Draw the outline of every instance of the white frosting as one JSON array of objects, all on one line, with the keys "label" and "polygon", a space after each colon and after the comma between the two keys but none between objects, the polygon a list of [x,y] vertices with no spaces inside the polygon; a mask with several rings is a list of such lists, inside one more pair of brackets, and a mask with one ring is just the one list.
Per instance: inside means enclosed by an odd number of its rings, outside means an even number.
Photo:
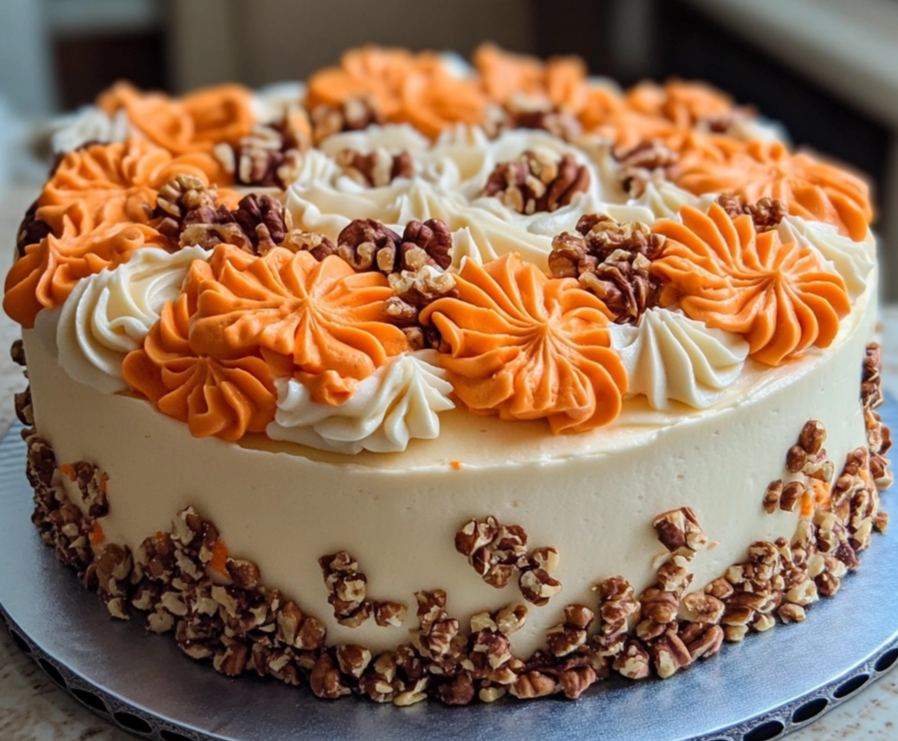
[{"label": "white frosting", "polygon": [[125,141],[131,131],[126,113],[122,108],[111,117],[98,107],[91,105],[85,105],[73,113],[63,116],[52,122],[51,146],[54,154],[61,154],[72,151],[89,142],[111,143]]},{"label": "white frosting", "polygon": [[875,262],[875,241],[869,232],[866,240],[862,242],[855,242],[848,237],[840,234],[836,226],[819,222],[810,222],[795,216],[786,216],[778,228],[781,239],[785,242],[794,241],[811,248],[832,265],[833,269],[844,279],[853,300],[866,289],[871,278]]},{"label": "white frosting", "polygon": [[136,251],[127,262],[111,270],[104,270],[80,281],[62,306],[56,327],[56,342],[59,364],[73,379],[105,393],[116,393],[129,388],[122,378],[121,365],[124,355],[138,348],[151,328],[158,320],[165,302],[176,299],[191,263],[196,259],[207,259],[210,253],[199,247],[189,247],[172,254],[158,248],[147,248]]},{"label": "white frosting", "polygon": [[306,154],[299,177],[288,189],[286,206],[290,210],[294,224],[308,230],[319,232],[333,239],[354,219],[371,218],[389,225],[403,225],[411,219],[422,221],[432,218],[441,218],[451,224],[453,220],[449,208],[451,194],[440,192],[430,184],[418,178],[398,178],[386,186],[369,188],[344,174],[342,168],[323,152],[313,149]]},{"label": "white frosting", "polygon": [[411,126],[407,124],[389,124],[371,126],[361,131],[350,131],[331,135],[320,144],[320,150],[332,158],[342,150],[349,148],[365,154],[377,149],[384,149],[394,155],[406,151],[413,155],[413,160],[417,161],[417,157],[425,154],[430,149],[430,141]]},{"label": "white frosting", "polygon": [[740,376],[750,347],[740,336],[718,329],[713,329],[678,312],[656,307],[645,312],[637,326],[612,325],[612,345],[620,354],[627,371],[630,394],[645,394],[652,409],[664,410],[670,408],[670,401],[678,401],[695,408],[707,408],[719,400],[729,386]]},{"label": "white frosting", "polygon": [[281,121],[291,108],[295,108],[301,105],[306,93],[305,83],[285,81],[268,85],[253,92],[251,100],[252,111],[257,122],[263,124],[269,124]]},{"label": "white frosting", "polygon": [[318,449],[353,454],[366,450],[380,453],[405,451],[411,439],[436,439],[440,431],[439,414],[454,408],[454,403],[448,398],[453,386],[444,378],[445,372],[433,364],[438,360],[435,350],[398,356],[359,384],[353,396],[341,405],[335,406],[313,402],[306,387],[294,379],[277,379],[278,401],[275,419],[265,431],[270,438],[303,444]]},{"label": "white frosting", "polygon": [[654,177],[646,183],[645,191],[637,198],[628,200],[626,206],[645,208],[652,214],[654,220],[675,217],[683,206],[691,206],[705,211],[716,196],[712,194],[700,198],[689,192],[660,177]]}]

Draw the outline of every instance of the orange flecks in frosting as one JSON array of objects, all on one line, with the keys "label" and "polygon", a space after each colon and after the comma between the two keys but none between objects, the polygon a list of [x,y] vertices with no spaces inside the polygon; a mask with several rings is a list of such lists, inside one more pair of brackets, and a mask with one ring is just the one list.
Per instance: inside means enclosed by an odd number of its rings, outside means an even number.
[{"label": "orange flecks in frosting", "polygon": [[64,463],[59,466],[60,470],[70,481],[74,482],[76,478],[76,474],[74,468],[70,464]]},{"label": "orange flecks in frosting", "polygon": [[587,430],[610,422],[618,416],[627,386],[626,372],[618,355],[609,346],[608,311],[602,302],[572,279],[550,279],[534,265],[523,263],[517,254],[505,256],[482,267],[468,260],[458,278],[458,298],[441,298],[421,312],[422,322],[435,324],[450,349],[440,355],[441,365],[450,372],[456,396],[471,410],[516,420],[547,419],[554,432]]},{"label": "orange flecks in frosting", "polygon": [[62,160],[43,190],[38,202],[37,219],[47,222],[55,234],[61,234],[66,216],[78,233],[90,231],[100,225],[127,222],[143,223],[149,219],[149,213],[155,206],[157,189],[179,174],[194,175],[207,183],[214,181],[220,165],[209,155],[197,153],[173,158],[170,153],[146,141],[132,138],[126,142],[92,146],[68,153]]},{"label": "orange flecks in frosting", "polygon": [[665,281],[662,303],[678,303],[687,315],[710,326],[744,335],[753,358],[770,365],[779,365],[787,358],[813,345],[826,348],[836,336],[841,318],[848,314],[851,308],[844,282],[839,275],[825,270],[814,252],[795,243],[782,243],[776,231],[756,233],[752,220],[747,214],[732,220],[715,202],[706,215],[689,206],[680,211],[681,221],[659,221],[652,230],[667,237],[661,258],[652,263],[652,271]]},{"label": "orange flecks in frosting", "polygon": [[309,253],[275,248],[262,257],[252,257],[233,247],[219,246],[209,265],[195,263],[186,290],[196,292],[197,314],[190,332],[190,344],[198,353],[229,358],[261,350],[263,357],[282,375],[295,374],[307,384],[316,400],[332,404],[347,399],[354,389],[354,382],[368,377],[390,357],[408,349],[404,332],[383,320],[384,302],[393,294],[384,275],[376,272],[355,273],[348,263],[333,255],[320,262]]},{"label": "orange flecks in frosting", "polygon": [[230,577],[227,568],[227,563],[229,552],[224,542],[220,538],[213,544],[212,554],[212,558],[209,563],[209,568],[226,577]]},{"label": "orange flecks in frosting", "polygon": [[350,51],[343,55],[339,66],[320,71],[309,79],[306,105],[311,108],[321,105],[338,105],[351,98],[362,98],[370,102],[387,121],[410,123],[430,137],[436,137],[442,130],[458,123],[474,124],[483,122],[489,100],[476,80],[459,78],[451,74],[436,55],[426,53],[414,55],[405,50],[367,47]]},{"label": "orange flecks in frosting", "polygon": [[449,462],[450,467],[454,470],[459,471],[457,470],[461,470],[462,466],[462,462],[460,460],[454,459]]},{"label": "orange flecks in frosting", "polygon": [[200,356],[191,349],[188,339],[190,324],[189,296],[182,294],[176,301],[165,304],[160,320],[151,329],[142,349],[131,352],[126,356],[122,367],[124,378],[135,391],[146,397],[163,413],[188,424],[191,434],[196,437],[216,436],[232,441],[239,439],[247,432],[261,432],[274,417],[276,396],[271,370],[262,358],[252,353],[237,353],[225,359]]},{"label": "orange flecks in frosting", "polygon": [[785,201],[791,214],[811,220],[833,224],[855,241],[863,240],[873,216],[868,185],[863,179],[840,168],[817,160],[806,154],[790,154],[782,143],[754,141],[743,145],[720,150],[719,157],[688,156],[681,160],[675,180],[677,185],[696,194],[713,193],[737,193],[753,204],[765,196]]},{"label": "orange flecks in frosting", "polygon": [[506,52],[491,44],[485,44],[477,49],[473,58],[474,65],[480,74],[483,87],[492,100],[502,104],[508,103],[513,96],[520,95],[550,104],[556,108],[577,114],[583,109],[587,101],[587,72],[584,62],[578,57],[555,57],[545,63],[534,57]]},{"label": "orange flecks in frosting", "polygon": [[102,545],[105,541],[105,534],[99,522],[95,521],[93,524],[91,532],[90,539],[92,545]]},{"label": "orange flecks in frosting", "polygon": [[72,291],[79,280],[127,261],[133,252],[144,247],[170,247],[167,239],[146,224],[114,223],[104,224],[86,233],[80,233],[65,216],[62,236],[58,237],[50,234],[39,243],[28,246],[23,256],[15,262],[6,278],[3,308],[11,318],[27,328],[33,327],[37,313],[44,308],[51,309],[62,304]]},{"label": "orange flecks in frosting", "polygon": [[238,85],[223,85],[202,89],[179,99],[173,99],[161,93],[145,93],[126,83],[120,82],[98,97],[97,104],[110,115],[123,108],[132,126],[153,143],[176,155],[203,152],[210,153],[218,143],[236,143],[250,132],[254,123],[250,91]]},{"label": "orange flecks in frosting", "polygon": [[814,490],[814,501],[816,506],[828,510],[831,505],[831,486],[827,482],[816,480],[813,482]]},{"label": "orange flecks in frosting", "polygon": [[802,494],[801,500],[800,515],[803,518],[807,518],[814,514],[815,508],[815,499],[810,492],[806,492]]}]

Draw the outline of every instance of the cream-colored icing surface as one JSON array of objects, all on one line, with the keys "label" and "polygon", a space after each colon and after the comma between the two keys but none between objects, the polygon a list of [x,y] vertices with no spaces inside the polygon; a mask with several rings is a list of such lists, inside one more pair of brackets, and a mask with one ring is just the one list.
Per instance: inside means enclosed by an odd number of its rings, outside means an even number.
[{"label": "cream-colored icing surface", "polygon": [[275,421],[268,426],[265,433],[272,439],[294,442],[320,449],[352,454],[365,450],[384,453],[405,451],[411,439],[436,439],[440,433],[439,414],[456,407],[451,399],[452,385],[445,378],[445,371],[436,366],[438,358],[435,350],[425,350],[396,357],[361,382],[351,398],[339,405],[312,402],[310,390],[294,379],[275,379],[278,397]]},{"label": "cream-colored icing surface", "polygon": [[740,336],[718,329],[713,329],[678,312],[658,307],[647,310],[637,326],[611,325],[612,346],[619,352],[626,368],[629,381],[628,394],[643,394],[654,409],[667,409],[672,401],[679,401],[695,408],[706,408],[718,401],[741,374],[750,347]]},{"label": "cream-colored icing surface", "polygon": [[[178,508],[191,505],[217,524],[232,554],[258,562],[265,582],[282,590],[327,624],[330,642],[354,642],[379,650],[408,640],[407,629],[414,626],[414,590],[441,588],[449,592],[448,612],[463,620],[475,612],[522,600],[515,583],[498,591],[483,582],[454,548],[454,533],[468,518],[491,516],[526,528],[530,547],[553,546],[560,551],[561,593],[544,608],[531,607],[526,627],[512,638],[516,651],[526,654],[539,646],[548,627],[559,622],[565,603],[596,603],[590,587],[596,580],[621,573],[641,589],[654,579],[653,555],[663,553],[650,522],[664,510],[692,506],[710,540],[718,544],[695,559],[696,586],[705,583],[743,556],[751,541],[793,535],[797,514],[762,512],[762,500],[768,482],[783,476],[784,455],[809,417],[821,420],[830,432],[826,448],[839,467],[848,451],[866,442],[858,394],[859,367],[874,326],[873,289],[858,300],[832,348],[755,377],[748,387],[706,410],[640,414],[637,403],[612,426],[584,434],[553,437],[542,423],[507,423],[454,410],[441,415],[442,435],[434,441],[416,440],[401,454],[362,453],[352,458],[254,437],[237,446],[213,438],[193,439],[185,425],[161,415],[143,400],[102,393],[74,381],[55,363],[54,354],[32,330],[25,335],[37,428],[56,450],[59,462],[92,460],[109,475],[110,515],[101,522],[108,539],[136,547],[144,537],[167,527]],[[332,615],[317,558],[347,548],[367,575],[371,599],[406,601],[413,615],[402,628],[380,628],[371,620],[356,630],[338,625]]]},{"label": "cream-colored icing surface", "polygon": [[72,113],[54,120],[52,124],[51,145],[54,154],[62,154],[76,149],[89,142],[99,142],[108,143],[124,141],[132,131],[126,113],[123,109],[111,116],[96,106],[86,105]]},{"label": "cream-colored icing surface", "polygon": [[106,393],[124,391],[129,388],[122,375],[121,365],[126,354],[139,348],[152,327],[159,319],[165,303],[176,299],[192,262],[196,259],[208,259],[210,252],[193,245],[173,253],[157,248],[137,250],[128,261],[110,270],[104,270],[80,281],[58,311],[40,313],[37,325],[40,332],[55,331],[59,363],[72,378]]}]

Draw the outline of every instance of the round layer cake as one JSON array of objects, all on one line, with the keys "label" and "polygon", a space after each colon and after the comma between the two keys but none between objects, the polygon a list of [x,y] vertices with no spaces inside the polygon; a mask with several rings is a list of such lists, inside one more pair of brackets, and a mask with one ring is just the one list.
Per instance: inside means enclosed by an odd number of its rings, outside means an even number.
[{"label": "round layer cake", "polygon": [[858,176],[788,147],[780,132],[719,92],[696,83],[642,84],[623,92],[568,58],[540,62],[483,47],[470,66],[451,56],[376,49],[355,50],[307,82],[252,93],[233,85],[172,99],[119,84],[57,128],[58,163],[20,230],[17,260],[7,279],[4,309],[25,328],[13,355],[28,366],[29,391],[16,399],[26,430],[37,529],[119,618],[140,617],[154,633],[172,633],[185,653],[233,677],[254,670],[331,699],[353,693],[404,706],[432,696],[450,704],[562,693],[573,698],[609,675],[666,678],[753,632],[804,619],[811,602],[834,595],[877,529],[886,529],[877,491],[890,483],[874,333],[876,272],[867,187]]}]

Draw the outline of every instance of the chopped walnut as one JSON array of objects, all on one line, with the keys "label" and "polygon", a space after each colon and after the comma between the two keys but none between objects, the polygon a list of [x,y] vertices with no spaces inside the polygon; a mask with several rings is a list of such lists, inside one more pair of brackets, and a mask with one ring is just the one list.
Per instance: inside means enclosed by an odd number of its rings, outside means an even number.
[{"label": "chopped walnut", "polygon": [[530,671],[520,676],[511,687],[510,691],[513,696],[522,699],[530,699],[544,696],[555,693],[556,688],[556,683],[553,678],[545,674],[535,671]]},{"label": "chopped walnut", "polygon": [[606,657],[616,657],[623,651],[626,638],[631,622],[637,620],[640,613],[640,603],[636,600],[633,588],[625,578],[617,576],[606,579],[593,587],[594,591],[598,592],[600,601],[598,614],[600,620],[597,634],[594,639],[600,655]]},{"label": "chopped walnut", "polygon": [[734,219],[742,215],[747,214],[752,218],[756,231],[761,232],[769,231],[776,228],[788,213],[788,208],[783,201],[767,197],[761,198],[756,204],[747,204],[741,196],[724,194],[718,197],[717,202],[730,217]]},{"label": "chopped walnut", "polygon": [[342,169],[345,175],[357,183],[368,188],[385,187],[398,178],[410,178],[414,172],[413,161],[411,156],[407,151],[394,155],[381,146],[366,154],[350,148],[340,150],[335,156],[335,161]]},{"label": "chopped walnut", "polygon": [[527,534],[520,526],[514,525],[504,526],[491,516],[481,521],[471,520],[457,531],[455,541],[457,551],[467,557],[470,564],[478,574],[490,585],[499,588],[506,586],[516,571],[527,563]]},{"label": "chopped walnut", "polygon": [[217,193],[214,188],[205,188],[199,179],[188,176],[179,176],[162,187],[151,224],[181,247],[196,245],[210,249],[221,243],[231,244],[253,254],[263,254],[284,242],[293,227],[290,214],[277,199],[269,195],[250,194],[241,199],[234,211],[223,206],[215,207]]},{"label": "chopped walnut", "polygon": [[405,604],[396,602],[374,602],[373,606],[375,621],[379,627],[399,627],[405,622],[407,615],[407,607]]},{"label": "chopped walnut", "polygon": [[799,481],[793,481],[785,486],[780,497],[779,506],[783,511],[794,512],[797,508],[803,496],[807,490],[807,487]]},{"label": "chopped walnut", "polygon": [[371,615],[371,603],[367,598],[367,577],[358,570],[358,564],[347,551],[341,551],[335,554],[321,557],[319,561],[326,584],[331,591],[327,601],[334,607],[334,615],[338,622],[349,627],[358,627]]},{"label": "chopped walnut", "polygon": [[320,656],[315,663],[309,678],[311,691],[319,698],[333,700],[350,693],[351,689],[342,683],[342,679],[339,671],[330,655],[326,653]]},{"label": "chopped walnut", "polygon": [[324,235],[312,232],[307,232],[297,229],[292,229],[285,237],[280,246],[295,252],[304,251],[310,252],[315,259],[321,261],[327,257],[336,253],[336,247],[331,240]]},{"label": "chopped walnut", "polygon": [[779,508],[783,494],[784,486],[782,479],[779,479],[769,484],[765,493],[763,504],[765,510],[768,514],[772,514]]},{"label": "chopped walnut", "polygon": [[670,677],[681,669],[689,666],[692,662],[692,657],[689,650],[674,630],[668,629],[664,634],[647,644],[647,650],[652,659],[656,672],[662,680]]},{"label": "chopped walnut", "polygon": [[884,401],[881,386],[881,347],[876,343],[871,343],[867,346],[862,368],[861,400],[864,407],[874,409],[882,405]]},{"label": "chopped walnut", "polygon": [[566,111],[558,109],[545,101],[529,97],[523,94],[514,94],[507,101],[504,108],[497,112],[493,133],[497,134],[503,130],[520,128],[542,130],[568,141],[574,140],[582,134],[582,128],[576,116]]},{"label": "chopped walnut", "polygon": [[320,105],[311,110],[310,114],[314,143],[318,145],[329,136],[346,131],[353,131],[362,130],[374,124],[382,124],[383,120],[372,101],[366,98],[356,97],[347,99],[337,106]]},{"label": "chopped walnut", "polygon": [[664,513],[655,518],[653,525],[660,541],[671,553],[690,559],[707,544],[707,538],[701,528],[693,511],[687,507],[682,508]]},{"label": "chopped walnut", "polygon": [[657,140],[644,140],[629,150],[613,152],[614,156],[619,162],[618,177],[625,192],[632,198],[638,198],[644,194],[647,185],[653,178],[656,172],[663,173],[677,164],[679,160],[679,155]]},{"label": "chopped walnut", "polygon": [[23,425],[28,426],[34,425],[33,405],[31,392],[29,383],[24,392],[16,393],[14,396],[15,413],[17,418]]},{"label": "chopped walnut", "polygon": [[16,246],[18,256],[21,257],[25,255],[26,246],[39,243],[52,232],[50,225],[43,221],[36,218],[36,214],[39,206],[38,200],[35,200],[28,209],[17,231]]},{"label": "chopped walnut", "polygon": [[521,214],[531,215],[538,212],[551,212],[569,204],[577,194],[587,190],[590,182],[589,170],[583,165],[579,165],[573,155],[565,154],[560,160],[547,153],[527,150],[515,161],[498,163],[489,177],[484,190],[485,195],[499,198],[504,205]]},{"label": "chopped walnut", "polygon": [[635,324],[646,310],[657,304],[662,283],[650,273],[651,260],[659,255],[664,241],[662,237],[652,234],[648,227],[640,223],[618,222],[606,216],[588,215],[581,217],[577,225],[577,235],[565,232],[555,236],[548,260],[553,277],[577,277],[583,287],[602,299],[619,324]]},{"label": "chopped walnut", "polygon": [[293,110],[279,121],[271,124],[256,124],[248,135],[243,137],[237,146],[225,143],[218,144],[213,152],[227,173],[232,175],[238,184],[285,189],[298,178],[302,165],[304,152],[310,145],[308,132],[311,126],[302,111]]},{"label": "chopped walnut", "polygon": [[724,629],[717,625],[709,625],[698,623],[690,623],[683,631],[680,636],[691,656],[694,661],[711,658],[718,653],[724,640]]},{"label": "chopped walnut", "polygon": [[651,660],[648,652],[640,641],[634,639],[626,640],[625,645],[613,661],[613,668],[622,675],[632,680],[646,679],[650,674]]}]

